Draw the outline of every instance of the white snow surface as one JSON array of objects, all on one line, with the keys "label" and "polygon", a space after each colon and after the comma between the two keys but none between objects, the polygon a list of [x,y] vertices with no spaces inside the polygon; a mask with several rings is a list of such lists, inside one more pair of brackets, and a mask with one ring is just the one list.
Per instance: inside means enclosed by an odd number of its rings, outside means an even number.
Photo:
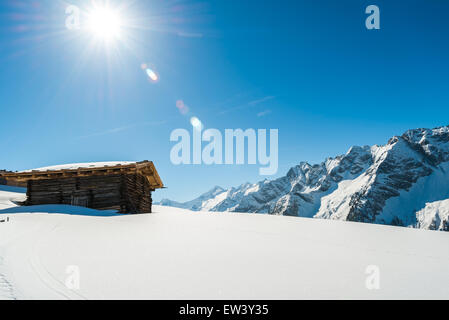
[{"label": "white snow surface", "polygon": [[[0,213],[0,221],[10,219],[0,223],[0,298],[7,299],[407,299],[449,299],[449,233],[348,222],[255,214],[194,212],[178,208],[155,206],[154,214],[120,216],[82,208],[63,206],[17,208],[9,199],[18,196],[16,190],[3,187],[0,191],[0,204],[5,208]],[[378,266],[380,273],[380,290],[368,290],[366,286],[368,266]],[[65,285],[70,276],[70,266],[79,267],[80,290],[71,290]],[[52,209],[52,214],[45,213],[44,209]]]},{"label": "white snow surface", "polygon": [[22,171],[20,172],[24,173],[35,171],[40,172],[50,171],[69,170],[75,170],[81,168],[92,168],[111,167],[121,165],[128,165],[136,163],[134,160],[134,162],[130,161],[111,161],[107,162],[100,162],[80,163],[68,164],[51,166],[33,169],[29,170]]}]

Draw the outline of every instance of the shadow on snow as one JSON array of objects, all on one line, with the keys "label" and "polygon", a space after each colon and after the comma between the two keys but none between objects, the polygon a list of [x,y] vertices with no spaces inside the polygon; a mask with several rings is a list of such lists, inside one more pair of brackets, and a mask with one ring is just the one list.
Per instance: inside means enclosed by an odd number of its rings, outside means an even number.
[{"label": "shadow on snow", "polygon": [[30,206],[14,207],[0,210],[0,215],[3,214],[37,213],[52,214],[74,215],[81,216],[109,217],[118,216],[123,216],[117,213],[113,210],[103,211],[96,210],[83,207],[79,207],[67,205],[38,205],[36,206]]},{"label": "shadow on snow", "polygon": [[0,185],[0,191],[4,191],[14,193],[24,193],[24,195],[27,191],[27,189],[25,188],[9,186],[4,185]]}]

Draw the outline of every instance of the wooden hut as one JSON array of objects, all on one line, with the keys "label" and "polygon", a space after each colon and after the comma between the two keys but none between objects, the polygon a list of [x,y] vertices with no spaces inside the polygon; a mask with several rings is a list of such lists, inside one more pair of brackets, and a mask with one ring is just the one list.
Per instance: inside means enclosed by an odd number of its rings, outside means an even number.
[{"label": "wooden hut", "polygon": [[27,185],[27,198],[25,205],[63,204],[86,207],[101,210],[116,210],[121,213],[152,213],[152,194],[156,189],[165,188],[153,163],[149,161],[130,163],[94,163],[51,167],[21,172],[0,172],[0,179],[5,179],[9,185]]},{"label": "wooden hut", "polygon": [[5,170],[0,170],[0,185],[5,185],[7,184],[7,180],[3,177],[3,174],[5,174],[9,172]]}]

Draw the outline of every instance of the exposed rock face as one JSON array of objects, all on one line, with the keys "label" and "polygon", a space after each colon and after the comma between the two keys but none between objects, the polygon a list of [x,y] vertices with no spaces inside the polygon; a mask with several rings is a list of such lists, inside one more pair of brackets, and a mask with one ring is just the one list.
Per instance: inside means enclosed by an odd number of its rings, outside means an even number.
[{"label": "exposed rock face", "polygon": [[[421,217],[430,211],[418,211],[425,207],[427,202],[439,201],[449,198],[449,126],[433,129],[420,129],[410,130],[402,135],[391,138],[385,146],[377,146],[353,147],[344,155],[328,159],[321,164],[313,165],[304,162],[290,169],[286,176],[273,180],[267,180],[226,190],[217,187],[195,200],[182,204],[165,200],[161,204],[187,208],[196,210],[246,212],[345,220],[361,222],[424,227],[417,219],[417,211]],[[438,229],[445,229],[439,225]]]}]

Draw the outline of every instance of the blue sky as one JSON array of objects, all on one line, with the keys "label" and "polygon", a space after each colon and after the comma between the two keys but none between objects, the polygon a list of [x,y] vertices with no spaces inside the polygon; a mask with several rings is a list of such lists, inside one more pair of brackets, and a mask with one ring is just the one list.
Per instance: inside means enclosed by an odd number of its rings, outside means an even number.
[{"label": "blue sky", "polygon": [[[120,10],[127,23],[121,40],[106,45],[97,41],[85,30],[72,31],[65,28],[65,9],[70,3],[87,10],[91,1],[76,0],[60,1],[52,0],[6,1],[0,3],[0,103],[2,123],[0,127],[0,168],[18,170],[64,163],[146,159],[154,161],[168,189],[156,192],[155,199],[188,200],[217,185],[228,187],[261,180],[258,166],[173,166],[170,161],[170,133],[177,128],[191,129],[189,116],[197,116],[207,128],[279,129],[279,176],[284,175],[290,167],[302,161],[317,163],[328,157],[345,153],[351,145],[385,144],[390,136],[401,134],[409,128],[449,125],[449,29],[447,23],[449,2],[441,0],[413,1],[392,0],[384,1],[325,1],[225,0],[219,1],[117,1],[125,6]],[[381,11],[381,30],[367,30],[365,8],[371,4],[378,5]],[[159,82],[151,83],[141,67],[145,63],[159,74]],[[181,99],[190,109],[189,115],[182,115],[175,105]]]}]

